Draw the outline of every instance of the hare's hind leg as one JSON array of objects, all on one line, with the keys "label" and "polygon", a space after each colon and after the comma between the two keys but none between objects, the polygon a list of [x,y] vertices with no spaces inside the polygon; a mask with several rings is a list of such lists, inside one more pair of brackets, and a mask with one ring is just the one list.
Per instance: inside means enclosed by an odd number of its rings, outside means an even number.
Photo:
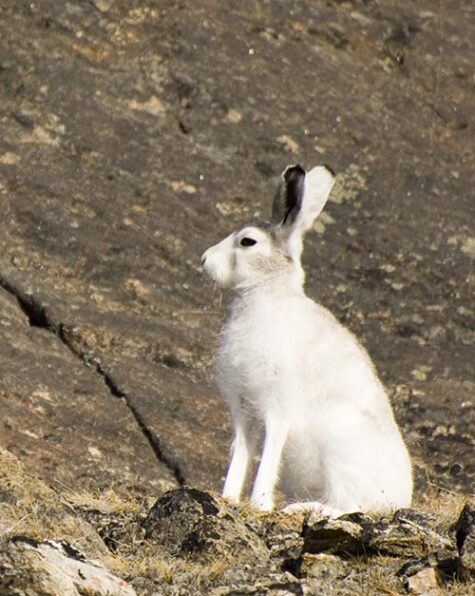
[{"label": "hare's hind leg", "polygon": [[305,513],[308,512],[313,511],[319,514],[323,517],[327,517],[333,519],[338,517],[344,514],[345,512],[323,504],[317,501],[310,501],[308,502],[299,502],[290,504],[283,508],[283,512],[290,514],[301,512]]},{"label": "hare's hind leg", "polygon": [[224,497],[239,502],[242,492],[250,462],[255,452],[257,440],[257,433],[256,429],[252,428],[241,412],[233,412],[234,433],[234,437],[231,450],[232,454],[231,460],[226,477],[222,495]]}]

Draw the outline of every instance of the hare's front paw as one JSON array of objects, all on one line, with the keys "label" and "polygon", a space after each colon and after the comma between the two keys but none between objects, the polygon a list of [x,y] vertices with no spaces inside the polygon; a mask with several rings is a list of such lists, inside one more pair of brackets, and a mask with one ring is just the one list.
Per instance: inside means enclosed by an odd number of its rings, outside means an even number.
[{"label": "hare's front paw", "polygon": [[273,499],[265,495],[258,497],[252,497],[251,502],[251,506],[261,511],[272,511],[274,508],[274,504]]},{"label": "hare's front paw", "polygon": [[293,503],[283,508],[283,512],[288,514],[299,513],[304,513],[312,511],[321,516],[326,517],[332,519],[336,518],[343,514],[343,511],[338,510],[320,503],[318,502],[299,502],[297,503]]},{"label": "hare's front paw", "polygon": [[229,503],[234,505],[235,504],[239,504],[240,500],[236,495],[230,494],[226,494],[223,492],[221,496],[225,500]]}]

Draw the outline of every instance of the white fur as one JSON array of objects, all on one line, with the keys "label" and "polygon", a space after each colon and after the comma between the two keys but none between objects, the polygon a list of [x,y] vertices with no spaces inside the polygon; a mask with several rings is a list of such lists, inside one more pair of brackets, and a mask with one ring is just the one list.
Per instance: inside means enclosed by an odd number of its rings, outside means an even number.
[{"label": "white fur", "polygon": [[[263,433],[261,457],[251,496],[251,504],[263,510],[273,509],[275,488],[279,484],[288,504],[287,511],[315,509],[332,516],[351,511],[375,512],[410,506],[412,490],[412,476],[409,456],[393,415],[388,398],[368,355],[357,339],[336,320],[330,312],[307,297],[303,289],[304,274],[300,262],[303,235],[323,208],[335,180],[328,170],[321,165],[305,175],[301,205],[292,223],[265,228],[250,226],[230,235],[203,254],[204,269],[217,283],[236,292],[229,317],[223,329],[217,359],[217,378],[220,390],[231,411],[234,427],[232,456],[223,492],[224,496],[239,502],[250,465]],[[243,237],[258,241],[254,246],[240,246]]]}]

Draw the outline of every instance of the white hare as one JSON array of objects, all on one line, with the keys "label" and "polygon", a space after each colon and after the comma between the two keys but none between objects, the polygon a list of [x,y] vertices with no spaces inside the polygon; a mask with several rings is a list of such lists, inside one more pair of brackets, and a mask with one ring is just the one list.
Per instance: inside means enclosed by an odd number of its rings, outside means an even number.
[{"label": "white hare", "polygon": [[327,166],[316,167],[307,173],[298,164],[283,171],[273,205],[271,223],[246,226],[207,250],[202,257],[203,268],[218,285],[232,289],[236,295],[222,333],[217,359],[217,379],[221,394],[229,406],[234,426],[232,457],[222,495],[239,502],[249,467],[260,437],[264,436],[262,452],[251,496],[251,504],[262,510],[273,510],[275,488],[279,485],[288,504],[286,511],[314,509],[331,516],[353,511],[376,512],[410,506],[412,490],[412,473],[410,459],[396,422],[387,396],[367,353],[354,336],[339,323],[329,311],[306,296],[303,289],[304,273],[300,262],[304,234],[324,207],[334,183],[334,175]]}]

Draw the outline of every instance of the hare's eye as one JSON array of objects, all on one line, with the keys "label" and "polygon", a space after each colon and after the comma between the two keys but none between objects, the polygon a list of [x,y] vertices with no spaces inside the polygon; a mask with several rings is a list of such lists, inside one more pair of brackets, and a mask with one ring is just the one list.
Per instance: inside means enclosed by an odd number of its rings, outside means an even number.
[{"label": "hare's eye", "polygon": [[245,237],[241,239],[240,244],[241,246],[246,247],[252,246],[256,244],[257,242],[257,241],[251,238],[249,238]]}]

